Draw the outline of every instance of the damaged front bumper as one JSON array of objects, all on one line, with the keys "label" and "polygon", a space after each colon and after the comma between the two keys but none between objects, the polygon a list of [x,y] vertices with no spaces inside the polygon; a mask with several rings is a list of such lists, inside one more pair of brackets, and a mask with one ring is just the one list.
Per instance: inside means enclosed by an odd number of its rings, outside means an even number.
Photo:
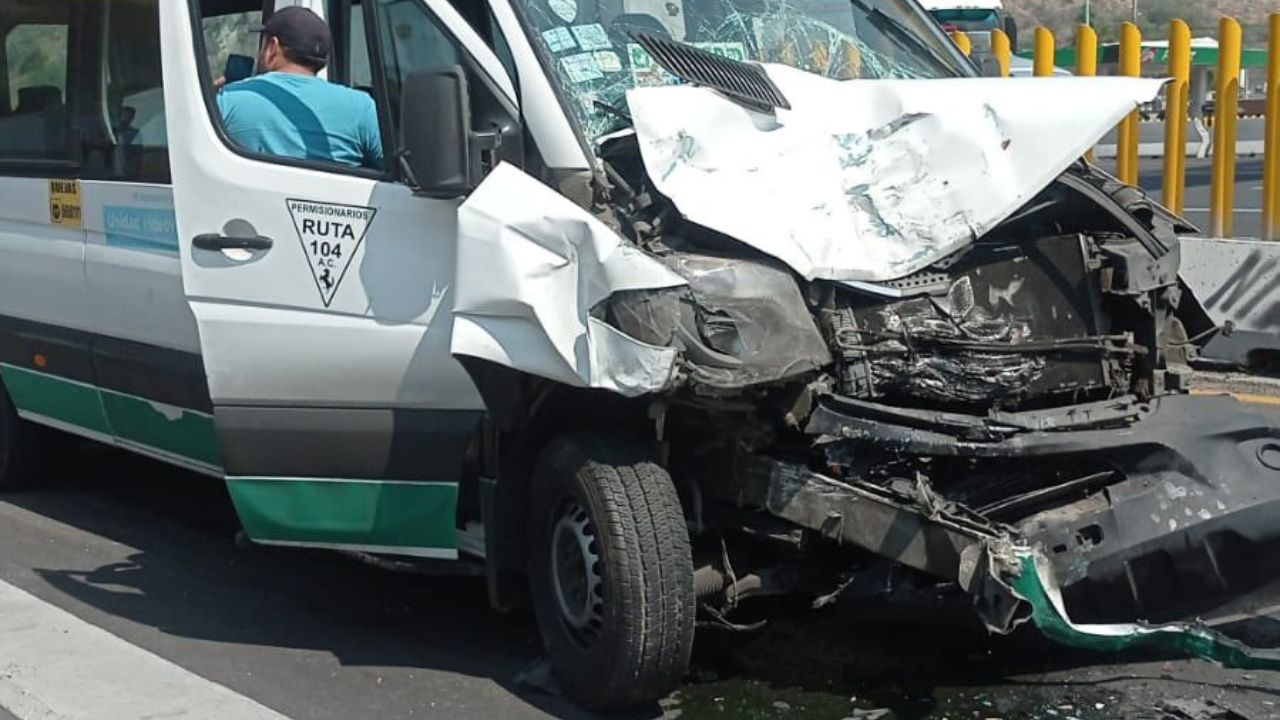
[{"label": "damaged front bumper", "polygon": [[[1007,632],[1028,619],[1051,638],[1078,647],[1117,650],[1148,643],[1244,667],[1280,667],[1280,654],[1255,651],[1196,625],[1149,625],[1131,620],[1169,621],[1202,613],[1275,577],[1274,549],[1280,540],[1280,423],[1229,398],[1170,395],[1143,402],[1125,399],[1059,410],[977,416],[908,410],[832,396],[817,406],[806,429],[823,451],[827,472],[751,454],[737,461],[732,481],[708,488],[720,500],[765,511],[833,542],[852,546],[957,585],[974,599],[974,609],[992,631]],[[1088,472],[1064,482],[1045,485],[978,510],[956,499],[964,490],[947,482],[945,457],[975,468],[1016,459],[1046,468],[1078,467]],[[859,477],[858,459],[891,455],[918,471],[911,477]]]},{"label": "damaged front bumper", "polygon": [[[1076,615],[1094,622],[1136,617],[1163,620],[1209,611],[1214,603],[1257,587],[1275,575],[1277,567],[1266,550],[1280,541],[1280,427],[1272,417],[1252,411],[1229,397],[1167,395],[1144,402],[1123,400],[1047,412],[1001,413],[988,418],[900,411],[876,417],[873,404],[836,400],[821,406],[810,420],[808,431],[907,458],[947,458],[997,465],[1006,461],[1050,469],[1080,467],[1079,474],[982,507],[985,515],[1002,519],[1030,544],[1042,548]],[[828,442],[828,458],[857,449]],[[939,493],[946,493],[946,478],[938,478]]]}]

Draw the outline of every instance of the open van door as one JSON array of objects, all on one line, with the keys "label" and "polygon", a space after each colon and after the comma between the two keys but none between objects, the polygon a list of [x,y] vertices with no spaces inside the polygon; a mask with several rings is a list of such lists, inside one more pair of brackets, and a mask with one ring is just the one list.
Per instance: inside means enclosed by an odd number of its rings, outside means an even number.
[{"label": "open van door", "polygon": [[[249,155],[229,141],[215,117],[216,107],[204,36],[230,32],[217,18],[203,17],[196,2],[181,0],[162,4],[165,89],[176,214],[185,294],[197,321],[223,466],[230,493],[248,536],[263,543],[343,548],[431,557],[456,557],[455,509],[462,458],[481,415],[482,403],[466,373],[449,353],[457,200],[417,197],[389,172]],[[397,44],[450,42],[470,31],[456,14],[440,19],[422,7],[422,23],[397,24]],[[335,54],[376,47],[362,31],[352,33],[351,48],[335,47]],[[380,97],[384,139],[390,136],[391,114]],[[236,3],[205,1],[206,11],[226,11]],[[361,64],[380,76],[387,63],[366,59]]]}]

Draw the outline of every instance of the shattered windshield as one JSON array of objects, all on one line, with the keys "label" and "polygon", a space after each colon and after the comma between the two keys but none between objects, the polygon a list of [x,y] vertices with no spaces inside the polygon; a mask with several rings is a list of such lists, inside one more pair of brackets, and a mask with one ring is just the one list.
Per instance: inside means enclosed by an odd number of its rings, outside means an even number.
[{"label": "shattered windshield", "polygon": [[630,88],[677,83],[675,78],[661,70],[633,38],[638,32],[681,41],[733,59],[785,64],[834,79],[935,78],[967,74],[963,60],[928,17],[910,0],[514,0],[531,26],[535,41],[545,55],[589,140],[628,126],[625,94]]}]

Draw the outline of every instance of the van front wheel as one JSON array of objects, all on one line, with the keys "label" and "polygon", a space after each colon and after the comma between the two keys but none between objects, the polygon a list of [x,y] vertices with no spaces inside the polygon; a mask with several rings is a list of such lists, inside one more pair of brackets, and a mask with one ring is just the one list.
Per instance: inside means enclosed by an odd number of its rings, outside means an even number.
[{"label": "van front wheel", "polygon": [[570,698],[593,709],[623,708],[657,700],[673,690],[687,672],[694,634],[695,607],[689,539],[677,492],[668,473],[637,443],[616,435],[584,433],[558,437],[545,447],[535,469],[529,509],[529,572],[535,612],[549,660]]}]

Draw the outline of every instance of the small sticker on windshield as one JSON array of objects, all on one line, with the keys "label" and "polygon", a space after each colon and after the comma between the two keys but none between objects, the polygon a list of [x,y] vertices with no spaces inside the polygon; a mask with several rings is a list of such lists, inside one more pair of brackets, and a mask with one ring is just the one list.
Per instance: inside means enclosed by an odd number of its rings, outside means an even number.
[{"label": "small sticker on windshield", "polygon": [[576,48],[577,44],[573,35],[568,28],[562,27],[557,27],[542,32],[543,39],[547,46],[549,51],[553,53],[559,53],[563,51]]},{"label": "small sticker on windshield", "polygon": [[617,53],[610,51],[602,51],[594,53],[595,60],[599,70],[605,73],[613,73],[620,72],[623,68],[621,60]]},{"label": "small sticker on windshield", "polygon": [[374,208],[288,199],[286,203],[304,251],[305,256],[325,308],[329,307],[376,213]]},{"label": "small sticker on windshield", "polygon": [[584,83],[604,78],[592,53],[581,53],[563,58],[560,62],[568,79],[575,84]]},{"label": "small sticker on windshield", "polygon": [[603,26],[597,23],[572,26],[572,33],[583,50],[599,50],[612,48],[613,46]]},{"label": "small sticker on windshield", "polygon": [[578,12],[578,4],[577,0],[548,0],[548,6],[559,18],[565,22],[571,22],[576,19]]}]

